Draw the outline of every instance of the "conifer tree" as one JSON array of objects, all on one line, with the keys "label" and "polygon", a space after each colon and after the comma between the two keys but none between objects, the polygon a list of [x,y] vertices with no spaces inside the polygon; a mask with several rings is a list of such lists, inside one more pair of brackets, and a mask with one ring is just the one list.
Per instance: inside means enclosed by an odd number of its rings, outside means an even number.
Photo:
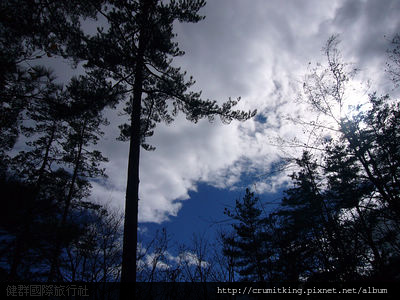
[{"label": "conifer tree", "polygon": [[237,222],[232,224],[234,230],[233,235],[223,237],[224,247],[224,254],[234,259],[242,281],[255,281],[260,282],[267,281],[269,258],[267,245],[269,237],[266,230],[265,220],[262,216],[262,211],[257,206],[260,200],[247,188],[246,193],[242,201],[236,200],[235,212],[232,212],[227,209],[223,212]]},{"label": "conifer tree", "polygon": [[15,278],[17,274],[17,270],[23,254],[24,250],[31,241],[32,229],[33,225],[40,219],[39,215],[43,215],[43,211],[47,210],[56,203],[54,196],[54,191],[50,188],[49,181],[54,179],[55,173],[50,166],[59,158],[58,150],[55,145],[62,137],[65,132],[65,127],[62,123],[62,113],[65,102],[65,98],[62,94],[62,87],[54,83],[54,78],[49,70],[39,67],[33,67],[32,72],[40,78],[41,85],[39,86],[35,96],[27,103],[27,108],[25,113],[26,117],[29,121],[29,125],[21,126],[21,130],[27,139],[26,144],[26,150],[20,151],[11,161],[11,171],[14,177],[32,187],[32,200],[26,202],[25,206],[20,208],[24,213],[23,225],[16,236],[14,254],[11,265],[10,278]]},{"label": "conifer tree", "polygon": [[192,79],[186,80],[186,73],[171,64],[173,59],[184,54],[174,40],[173,25],[175,21],[196,23],[204,18],[197,13],[205,4],[204,0],[175,0],[166,2],[155,0],[140,0],[122,1],[110,1],[98,11],[107,21],[108,29],[99,28],[96,36],[85,38],[84,45],[76,48],[76,55],[81,57],[87,61],[86,68],[93,70],[99,70],[114,82],[114,86],[124,87],[128,100],[126,110],[130,117],[130,124],[121,125],[121,138],[130,141],[130,149],[128,162],[128,174],[125,210],[122,274],[121,278],[122,282],[136,282],[136,259],[139,189],[139,159],[141,146],[148,150],[155,149],[145,142],[145,138],[152,135],[155,125],[162,121],[170,124],[179,111],[183,112],[188,120],[195,122],[202,118],[207,117],[211,120],[217,115],[226,123],[234,119],[245,120],[255,115],[255,112],[231,111],[232,107],[236,105],[238,100],[229,100],[220,107],[215,100],[203,100],[200,93],[191,91],[190,87],[195,83]]},{"label": "conifer tree", "polygon": [[[278,230],[281,234],[280,242],[283,242],[284,247],[280,261],[287,270],[291,270],[288,274],[291,280],[298,280],[302,277],[317,280],[340,280],[354,278],[355,270],[357,263],[357,256],[354,252],[353,236],[350,237],[347,228],[347,222],[343,221],[341,214],[345,208],[345,201],[350,201],[346,197],[342,198],[333,190],[329,190],[325,177],[309,152],[304,152],[302,158],[296,161],[301,170],[291,175],[294,187],[285,191],[286,196],[282,200],[282,205],[274,214],[280,217],[280,226]],[[291,256],[302,257],[296,260],[294,268],[285,264],[284,260]],[[338,197],[337,201],[333,198],[328,196],[333,194]]]},{"label": "conifer tree", "polygon": [[[349,67],[350,65],[343,62],[338,46],[339,41],[337,36],[331,36],[324,47],[327,64],[315,68],[307,77],[303,86],[305,95],[304,99],[323,121],[305,122],[312,132],[321,132],[332,137],[322,143],[319,141],[306,149],[319,149],[325,161],[321,163],[325,170],[319,174],[326,176],[326,184],[322,190],[327,204],[331,207],[332,217],[336,224],[333,228],[340,228],[334,245],[340,246],[340,250],[343,269],[337,272],[349,276],[357,269],[363,269],[354,261],[355,256],[363,266],[373,266],[377,271],[387,264],[388,253],[397,258],[397,247],[400,210],[399,205],[399,162],[398,149],[399,105],[397,100],[391,99],[388,95],[380,97],[374,93],[370,95],[367,103],[361,102],[350,111],[345,108],[350,108],[347,95],[349,82],[354,76],[357,70]],[[388,70],[395,84],[398,71],[398,40],[397,35],[393,41],[395,48],[389,52],[392,63]]]},{"label": "conifer tree", "polygon": [[[0,163],[3,171],[6,167],[7,153],[13,146],[20,133],[20,125],[25,116],[23,114],[28,107],[30,101],[40,93],[41,80],[44,75],[35,65],[37,59],[59,55],[65,58],[70,58],[72,53],[69,49],[80,43],[81,30],[80,25],[80,20],[88,17],[95,18],[95,7],[100,5],[103,1],[52,1],[8,0],[0,2],[0,63],[2,70],[0,78]],[[74,61],[76,57],[72,57]]]},{"label": "conifer tree", "polygon": [[[364,174],[380,196],[382,202],[389,206],[396,218],[400,218],[400,207],[397,192],[391,188],[398,183],[397,174],[396,156],[393,151],[397,146],[397,134],[395,129],[398,125],[397,118],[393,118],[396,114],[396,103],[388,105],[388,97],[378,97],[374,94],[370,95],[369,101],[373,108],[366,113],[361,112],[362,103],[355,108],[356,116],[353,117],[343,109],[348,106],[346,94],[350,80],[354,77],[357,70],[349,68],[349,64],[343,63],[338,45],[339,41],[337,36],[332,36],[328,40],[324,49],[327,60],[326,68],[322,65],[311,72],[308,76],[303,86],[305,95],[305,102],[324,119],[325,125],[313,121],[311,127],[315,130],[322,128],[331,130],[334,135],[338,134],[345,143],[349,154],[355,157]],[[380,166],[381,159],[388,163],[389,168]],[[384,133],[390,134],[392,138],[383,137]],[[382,156],[376,154],[381,152]],[[390,113],[393,108],[393,115]]]},{"label": "conifer tree", "polygon": [[118,95],[111,93],[107,82],[103,82],[99,79],[94,83],[87,77],[81,76],[72,79],[66,90],[66,97],[68,97],[68,102],[65,108],[63,119],[66,127],[66,131],[62,141],[60,142],[61,146],[62,156],[60,162],[64,168],[71,170],[70,177],[63,201],[63,208],[60,216],[51,265],[49,279],[57,278],[58,260],[62,246],[62,237],[68,227],[68,217],[73,206],[81,205],[82,199],[89,197],[91,184],[89,180],[93,178],[99,178],[107,176],[101,164],[109,160],[102,155],[100,151],[93,149],[102,135],[102,126],[108,125],[108,121],[102,116],[102,111],[106,104],[111,104],[117,102]]}]

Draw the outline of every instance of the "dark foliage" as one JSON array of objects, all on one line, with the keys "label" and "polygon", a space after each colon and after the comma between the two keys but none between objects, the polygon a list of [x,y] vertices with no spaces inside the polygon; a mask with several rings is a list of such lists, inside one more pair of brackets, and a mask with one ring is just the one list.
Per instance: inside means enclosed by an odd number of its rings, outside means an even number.
[{"label": "dark foliage", "polygon": [[[324,49],[329,64],[323,71],[313,70],[303,87],[306,100],[319,115],[330,120],[330,124],[309,123],[314,127],[335,129],[335,136],[316,146],[322,153],[318,160],[309,147],[296,162],[297,170],[290,176],[292,185],[285,191],[280,206],[266,215],[261,200],[247,189],[243,199],[236,201],[234,210],[225,212],[232,221],[231,231],[221,235],[222,252],[216,251],[216,245],[196,236],[191,247],[181,246],[175,258],[169,252],[168,235],[164,230],[146,245],[141,244],[137,252],[137,219],[140,148],[155,150],[148,142],[159,122],[171,123],[181,111],[191,123],[207,117],[212,122],[218,115],[224,124],[234,120],[244,121],[254,116],[256,111],[244,112],[233,109],[241,98],[220,104],[217,100],[203,99],[200,92],[193,92],[194,80],[173,64],[173,59],[185,54],[174,41],[174,22],[197,22],[203,19],[199,12],[205,4],[203,0],[73,1],[8,1],[0,3],[0,179],[1,201],[0,222],[0,280],[5,281],[72,281],[105,282],[113,281],[136,282],[136,272],[140,281],[195,282],[223,281],[335,281],[365,280],[400,281],[400,103],[387,96],[370,95],[367,109],[358,106],[352,115],[343,114],[345,89],[354,71],[346,72],[347,65],[340,62],[337,37],[330,38]],[[96,147],[103,135],[102,128],[108,124],[102,113],[106,107],[114,108],[123,101],[131,123],[121,125],[121,140],[130,141],[124,235],[122,231],[123,216],[103,206],[89,201],[92,180],[101,180],[106,177],[104,163],[108,161]],[[68,60],[74,65],[82,62],[86,73],[60,86],[51,70],[40,64],[53,56]],[[395,36],[389,53],[388,70],[396,86],[399,82],[399,37]],[[82,31],[82,19],[102,17],[107,26],[92,34]]]},{"label": "dark foliage", "polygon": [[[400,194],[399,174],[400,170],[400,114],[400,105],[398,100],[391,99],[388,95],[379,97],[374,93],[369,96],[369,102],[355,108],[351,114],[344,114],[346,84],[350,79],[354,70],[346,71],[348,66],[340,61],[337,36],[329,38],[324,51],[327,57],[328,66],[314,69],[306,78],[304,85],[305,100],[310,106],[326,122],[301,122],[310,126],[310,131],[316,132],[321,128],[334,131],[333,138],[324,140],[317,139],[314,145],[305,144],[302,158],[295,160],[298,170],[290,176],[293,186],[286,190],[280,207],[266,216],[262,216],[253,206],[236,203],[236,209],[241,214],[229,215],[235,220],[241,215],[253,215],[258,225],[253,227],[253,232],[269,232],[267,239],[260,239],[257,249],[263,249],[262,257],[272,260],[261,278],[253,268],[251,276],[273,281],[305,281],[340,282],[369,280],[396,281],[400,280],[400,274],[396,266],[400,256],[399,198]],[[243,233],[241,227],[234,225],[233,235],[225,240],[224,254],[228,256],[250,258],[246,248],[240,248],[236,240],[241,240]],[[236,264],[236,271],[240,276],[239,280],[252,280],[242,271],[240,266]],[[392,59],[397,58],[399,52],[392,50]],[[316,149],[320,152],[318,156],[312,154]],[[397,69],[397,65],[392,65],[392,71]]]},{"label": "dark foliage", "polygon": [[225,209],[225,214],[238,222],[232,225],[235,235],[223,237],[224,246],[223,253],[232,259],[242,279],[246,281],[256,281],[260,282],[265,281],[268,270],[269,255],[268,254],[268,236],[265,230],[265,221],[261,215],[262,211],[257,207],[259,199],[253,193],[246,189],[246,193],[242,201],[236,200],[236,208],[234,212]]}]

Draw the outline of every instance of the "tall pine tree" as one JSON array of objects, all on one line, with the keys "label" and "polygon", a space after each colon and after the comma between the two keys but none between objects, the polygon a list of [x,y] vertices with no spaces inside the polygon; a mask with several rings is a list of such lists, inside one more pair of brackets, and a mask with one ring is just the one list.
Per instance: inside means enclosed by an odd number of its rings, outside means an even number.
[{"label": "tall pine tree", "polygon": [[100,27],[96,36],[86,37],[83,46],[76,48],[77,54],[87,61],[86,68],[93,70],[99,70],[114,82],[114,86],[124,87],[128,100],[126,110],[130,117],[130,124],[121,125],[122,138],[130,141],[125,211],[122,274],[121,278],[122,282],[136,282],[136,263],[139,187],[139,159],[141,146],[148,150],[155,149],[145,142],[145,138],[152,135],[156,123],[163,121],[170,124],[179,111],[183,112],[188,120],[195,122],[202,118],[207,117],[211,120],[217,115],[225,122],[229,123],[232,119],[245,120],[255,115],[255,112],[232,111],[232,107],[236,105],[238,100],[229,100],[220,107],[215,100],[203,100],[200,93],[190,91],[190,87],[195,83],[192,79],[186,80],[186,73],[171,64],[174,58],[184,54],[174,40],[173,25],[175,21],[196,23],[204,18],[197,13],[205,4],[205,0],[174,0],[166,2],[155,0],[134,0],[126,1],[114,0],[101,7],[98,12],[107,20],[107,31]]},{"label": "tall pine tree", "polygon": [[259,199],[248,188],[242,201],[236,200],[236,205],[234,213],[226,209],[224,213],[236,221],[232,226],[234,230],[232,235],[223,237],[224,247],[224,255],[233,258],[238,269],[238,273],[243,281],[251,281],[262,282],[268,280],[268,272],[269,258],[267,244],[269,238],[266,229],[265,217],[263,218],[261,209],[257,207],[259,204]]}]

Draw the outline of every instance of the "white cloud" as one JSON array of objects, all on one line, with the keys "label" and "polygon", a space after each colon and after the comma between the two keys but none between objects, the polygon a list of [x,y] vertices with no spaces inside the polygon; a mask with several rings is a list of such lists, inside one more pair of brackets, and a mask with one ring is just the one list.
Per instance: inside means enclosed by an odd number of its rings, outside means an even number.
[{"label": "white cloud", "polygon": [[145,254],[146,250],[139,248],[141,252],[144,256],[138,261],[138,265],[140,269],[150,269],[150,270],[154,268],[160,270],[165,270],[176,267],[186,267],[184,266],[192,267],[196,267],[200,265],[202,268],[206,268],[210,265],[208,262],[200,259],[196,254],[189,251],[185,251],[180,253],[176,256],[166,251],[162,253],[149,253]]},{"label": "white cloud", "polygon": [[[390,35],[400,28],[397,16],[400,9],[397,1],[277,1],[210,1],[204,9],[206,20],[197,24],[178,24],[176,28],[181,46],[187,54],[175,62],[197,80],[196,89],[202,89],[204,97],[224,101],[230,96],[244,98],[238,107],[247,110],[256,108],[267,119],[265,124],[254,119],[243,123],[233,122],[229,125],[223,125],[217,120],[211,124],[204,120],[194,124],[188,123],[182,114],[169,126],[160,123],[149,142],[157,147],[156,152],[141,152],[140,177],[140,202],[139,219],[143,222],[161,222],[177,214],[188,198],[190,191],[196,191],[197,182],[204,182],[220,188],[232,188],[235,184],[239,185],[242,174],[260,174],[267,173],[271,164],[279,160],[280,148],[271,144],[277,136],[289,139],[302,136],[302,128],[291,123],[285,118],[287,114],[304,116],[310,112],[294,100],[297,94],[297,86],[307,71],[308,62],[322,61],[321,47],[332,33],[341,34],[344,58],[359,64],[379,82],[383,82],[382,69],[387,41],[382,35]],[[110,160],[107,169],[109,178],[105,186],[95,185],[94,197],[111,198],[123,206],[125,193],[128,144],[116,141],[118,134],[116,125],[122,123],[113,116],[113,122],[107,130],[107,140],[101,144]],[[258,189],[263,192],[275,190],[285,183],[286,175],[277,174],[264,181],[255,177]]]},{"label": "white cloud", "polygon": [[176,260],[181,264],[186,264],[189,266],[196,266],[200,265],[203,268],[205,268],[209,266],[209,263],[200,259],[199,258],[196,254],[188,251],[186,251],[184,252],[179,254],[177,258],[174,260]]}]

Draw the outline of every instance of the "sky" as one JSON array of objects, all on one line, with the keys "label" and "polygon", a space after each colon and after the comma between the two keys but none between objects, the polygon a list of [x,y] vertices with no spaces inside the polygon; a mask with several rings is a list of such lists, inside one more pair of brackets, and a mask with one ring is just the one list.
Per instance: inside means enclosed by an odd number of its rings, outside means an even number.
[{"label": "sky", "polygon": [[[217,117],[213,124],[204,119],[195,124],[188,122],[181,113],[171,125],[158,124],[154,136],[147,141],[157,148],[152,152],[141,151],[140,166],[140,197],[139,212],[140,232],[148,232],[164,226],[177,240],[187,240],[195,232],[202,234],[211,231],[215,223],[224,222],[223,207],[234,205],[235,200],[243,196],[246,187],[252,188],[262,201],[279,201],[280,192],[288,180],[288,173],[275,173],[273,167],[286,154],[274,142],[277,137],[288,139],[302,135],[302,129],[286,119],[286,115],[306,115],[310,112],[295,100],[310,66],[324,60],[322,49],[330,35],[338,33],[343,59],[360,69],[354,83],[368,88],[367,92],[396,93],[384,70],[391,38],[400,31],[400,1],[394,0],[267,0],[210,0],[200,13],[207,17],[197,24],[176,23],[174,27],[180,47],[186,54],[174,61],[175,66],[180,66],[196,79],[195,91],[202,90],[202,96],[222,103],[230,98],[242,97],[238,107],[246,111],[256,109],[258,113],[256,117],[245,122],[234,121],[227,125],[221,123]],[[114,207],[123,208],[125,197],[128,150],[128,143],[115,141],[119,134],[117,126],[125,121],[114,112],[107,110],[106,114],[111,123],[105,130],[105,137],[98,146],[110,162],[105,164],[108,180],[93,182],[92,199],[102,202],[106,201]]]}]

